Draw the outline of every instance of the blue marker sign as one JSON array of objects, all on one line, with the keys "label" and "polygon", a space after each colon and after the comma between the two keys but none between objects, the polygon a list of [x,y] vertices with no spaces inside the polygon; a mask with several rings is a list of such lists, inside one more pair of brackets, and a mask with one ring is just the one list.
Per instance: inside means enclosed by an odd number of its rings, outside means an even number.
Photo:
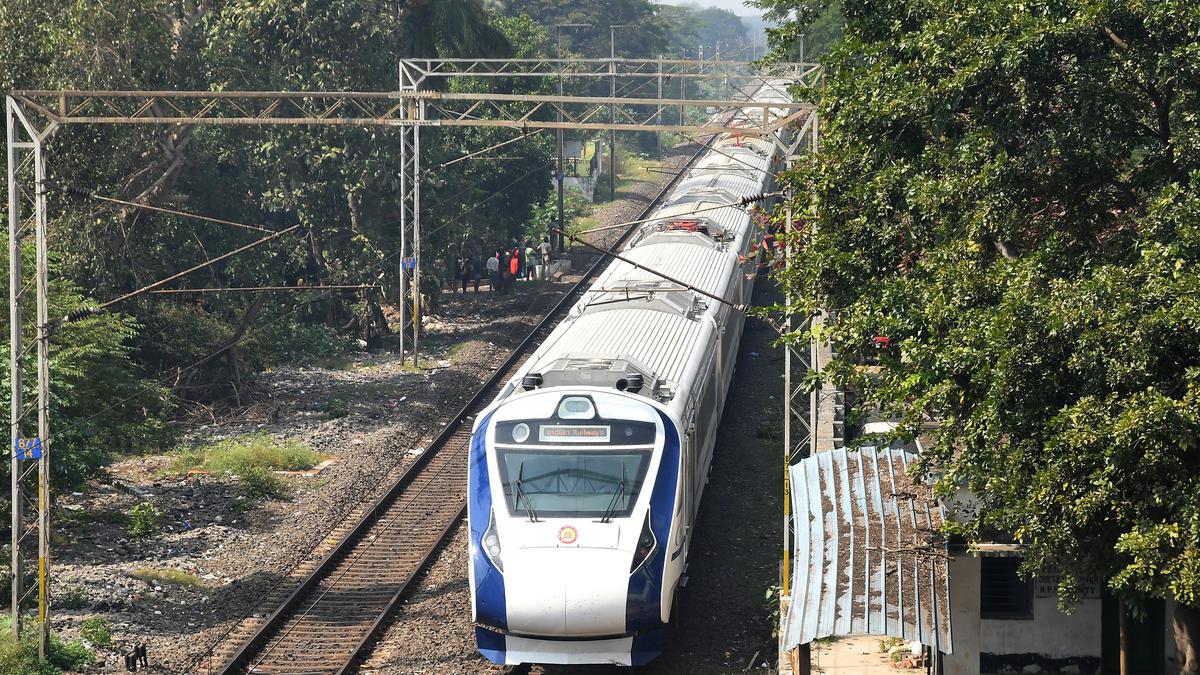
[{"label": "blue marker sign", "polygon": [[20,438],[16,439],[14,451],[16,459],[29,460],[40,459],[42,456],[42,442],[39,436],[34,438]]}]

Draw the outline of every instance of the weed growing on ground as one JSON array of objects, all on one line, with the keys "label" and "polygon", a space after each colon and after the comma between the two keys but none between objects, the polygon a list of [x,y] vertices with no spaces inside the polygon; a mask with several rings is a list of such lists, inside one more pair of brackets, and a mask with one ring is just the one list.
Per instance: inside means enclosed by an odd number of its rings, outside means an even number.
[{"label": "weed growing on ground", "polygon": [[202,580],[197,576],[178,570],[168,568],[162,569],[139,568],[132,573],[133,577],[148,583],[158,585],[168,584],[179,586],[191,586],[196,587],[204,585]]},{"label": "weed growing on ground", "polygon": [[324,457],[301,442],[290,440],[279,440],[266,433],[258,433],[226,440],[204,448],[198,447],[183,448],[176,451],[172,468],[179,473],[198,467],[212,472],[229,474],[238,478],[244,499],[234,503],[234,509],[244,511],[252,508],[256,499],[287,499],[291,497],[291,490],[285,481],[271,472],[279,470],[303,470],[316,466]]},{"label": "weed growing on ground", "polygon": [[89,605],[85,593],[78,587],[71,586],[65,589],[57,604],[66,609],[73,610],[81,609]]},{"label": "weed growing on ground", "polygon": [[110,628],[106,619],[97,615],[86,620],[81,625],[80,633],[83,639],[97,646],[108,646],[112,643]]},{"label": "weed growing on ground", "polygon": [[283,500],[290,499],[292,495],[291,489],[283,479],[266,469],[259,467],[249,467],[239,474],[239,478],[242,492],[248,500],[261,499],[276,499]]},{"label": "weed growing on ground", "polygon": [[777,584],[768,587],[765,593],[763,606],[772,629],[772,637],[777,639],[779,627],[782,596],[782,587]]},{"label": "weed growing on ground", "polygon": [[338,398],[332,398],[325,402],[320,407],[320,411],[326,419],[336,419],[348,416],[350,412],[349,404],[345,400]]},{"label": "weed growing on ground", "polygon": [[172,464],[173,469],[180,472],[198,468],[214,472],[223,472],[241,476],[248,468],[257,467],[268,470],[301,470],[311,468],[324,458],[304,444],[294,440],[278,440],[266,432],[232,438],[206,447],[191,447],[175,450],[176,459]]},{"label": "weed growing on ground", "polygon": [[144,539],[159,534],[163,515],[152,503],[142,502],[132,509],[129,515],[129,532],[132,537]]}]

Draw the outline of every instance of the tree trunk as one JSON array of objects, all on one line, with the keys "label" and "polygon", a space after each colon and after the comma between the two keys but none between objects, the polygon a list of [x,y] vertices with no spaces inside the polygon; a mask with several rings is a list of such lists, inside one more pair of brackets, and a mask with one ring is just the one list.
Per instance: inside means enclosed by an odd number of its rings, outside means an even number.
[{"label": "tree trunk", "polygon": [[1180,675],[1200,675],[1200,608],[1187,606],[1176,602],[1172,622],[1177,658],[1180,665]]},{"label": "tree trunk", "polygon": [[1121,600],[1118,605],[1119,627],[1119,671],[1120,675],[1129,675],[1129,643],[1128,610],[1125,602]]}]

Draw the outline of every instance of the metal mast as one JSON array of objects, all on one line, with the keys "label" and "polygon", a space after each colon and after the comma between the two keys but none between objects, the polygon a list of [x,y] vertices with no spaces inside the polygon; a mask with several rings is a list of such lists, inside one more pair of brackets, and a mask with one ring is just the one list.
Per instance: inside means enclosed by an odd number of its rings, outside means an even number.
[{"label": "metal mast", "polygon": [[[9,260],[10,360],[11,404],[10,431],[11,473],[11,562],[13,578],[11,592],[11,618],[15,636],[21,634],[21,608],[34,589],[23,589],[25,549],[32,547],[32,541],[36,536],[38,568],[36,589],[38,601],[37,632],[40,656],[45,659],[49,634],[49,490],[50,420],[48,270],[45,141],[58,125],[53,122],[40,131],[31,124],[21,104],[12,97],[6,97]],[[37,411],[36,435],[29,435],[32,409],[25,404],[24,389],[27,350],[23,346],[23,303],[29,290],[23,277],[22,251],[33,226],[35,272],[32,286],[35,292]],[[27,179],[30,163],[32,167],[33,190],[32,199],[19,188],[23,178]],[[32,224],[22,216],[22,205],[31,202],[33,207]],[[36,503],[29,499],[30,481],[36,483]],[[32,506],[32,519],[25,516]]]}]

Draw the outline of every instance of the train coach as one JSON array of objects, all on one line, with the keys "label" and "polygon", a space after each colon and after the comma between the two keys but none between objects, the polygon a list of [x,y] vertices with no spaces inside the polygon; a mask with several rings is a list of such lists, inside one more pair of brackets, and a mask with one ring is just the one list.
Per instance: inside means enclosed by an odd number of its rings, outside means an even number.
[{"label": "train coach", "polygon": [[[770,190],[776,150],[771,140],[727,133],[712,143],[622,252],[626,261],[613,262],[475,422],[470,448],[468,505],[470,586],[479,652],[495,663],[610,663],[640,666],[658,655],[693,537],[697,510],[707,479],[717,431],[737,352],[757,267],[751,251],[761,233],[742,201]],[[786,102],[785,83],[768,83],[755,92],[755,100]],[[742,119],[750,121],[785,113],[761,108]],[[667,280],[646,270],[653,269],[681,283]]]}]

